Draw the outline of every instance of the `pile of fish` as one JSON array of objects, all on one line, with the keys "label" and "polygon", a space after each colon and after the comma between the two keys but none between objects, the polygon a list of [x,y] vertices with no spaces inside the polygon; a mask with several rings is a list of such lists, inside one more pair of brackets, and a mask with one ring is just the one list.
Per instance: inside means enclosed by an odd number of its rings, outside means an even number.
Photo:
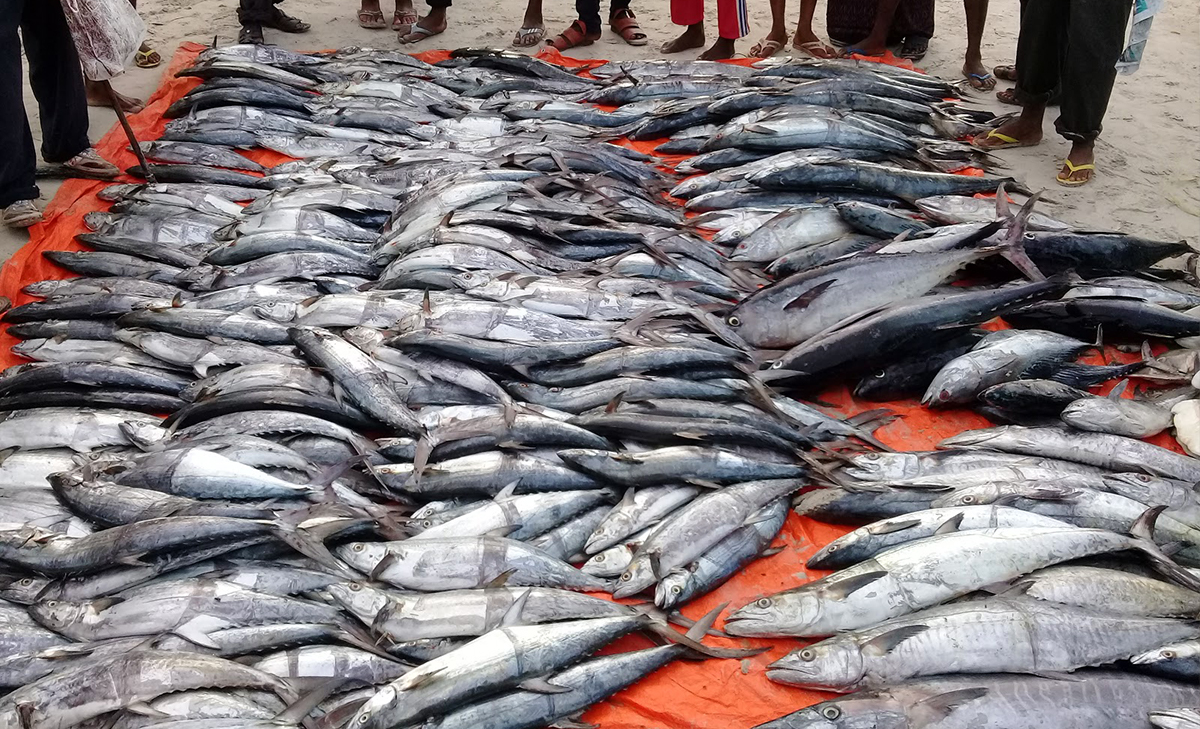
[{"label": "pile of fish", "polygon": [[[831,637],[771,664],[770,680],[855,694],[771,722],[776,727],[1106,727],[1184,726],[1200,700],[1199,584],[1200,460],[1138,440],[1172,428],[1189,451],[1200,448],[1194,275],[1156,264],[1190,250],[1185,244],[1077,230],[1008,197],[1028,193],[1012,178],[951,173],[997,163],[957,139],[995,123],[991,116],[948,101],[959,89],[921,74],[854,62],[790,62],[746,68],[704,63],[608,63],[585,77],[532,58],[467,50],[433,66],[398,52],[352,49],[306,56],[263,45],[207,49],[184,74],[204,81],[172,105],[163,137],[142,144],[154,180],[103,188],[110,211],[86,215],[85,250],[44,254],[77,277],[29,284],[33,300],[4,313],[22,363],[0,376],[0,655],[0,728],[579,727],[582,712],[679,658],[741,659],[764,649],[706,645],[705,637]],[[693,622],[676,611],[767,556],[793,506],[812,518],[861,526],[811,559],[829,577],[737,607],[719,632],[719,608]],[[872,433],[894,416],[877,409],[844,420],[803,401],[848,378],[862,400],[921,398],[928,407],[972,407],[1004,426],[955,435],[932,453],[892,453]],[[654,637],[659,647],[594,657],[597,650],[634,631]],[[1135,364],[1083,362],[1111,339],[1142,355]],[[255,147],[293,158],[269,169],[240,153]],[[664,140],[652,156],[616,140]],[[986,332],[979,326],[1000,316],[1017,328]],[[1090,389],[1120,378],[1104,398]]]}]

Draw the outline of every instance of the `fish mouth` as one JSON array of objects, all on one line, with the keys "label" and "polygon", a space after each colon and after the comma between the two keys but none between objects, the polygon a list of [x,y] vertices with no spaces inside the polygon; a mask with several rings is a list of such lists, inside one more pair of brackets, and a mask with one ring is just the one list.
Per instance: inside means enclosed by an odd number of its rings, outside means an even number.
[{"label": "fish mouth", "polygon": [[841,691],[849,690],[844,686],[836,686],[819,680],[814,676],[802,670],[792,668],[780,667],[771,664],[766,669],[766,675],[769,680],[775,683],[807,687],[820,690]]}]

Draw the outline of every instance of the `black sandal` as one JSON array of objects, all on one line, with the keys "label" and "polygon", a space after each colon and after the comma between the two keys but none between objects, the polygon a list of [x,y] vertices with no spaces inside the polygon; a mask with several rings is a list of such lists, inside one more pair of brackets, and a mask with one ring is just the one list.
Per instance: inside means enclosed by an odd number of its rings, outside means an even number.
[{"label": "black sandal", "polygon": [[924,58],[928,51],[929,43],[928,38],[910,36],[904,39],[902,46],[898,55],[902,58],[914,61],[918,61]]},{"label": "black sandal", "polygon": [[269,20],[263,23],[264,26],[288,33],[303,33],[307,32],[312,28],[309,24],[294,17],[288,15],[281,10],[275,7]]},{"label": "black sandal", "polygon": [[251,24],[247,25],[243,25],[239,33],[238,40],[238,44],[247,44],[260,45],[265,43],[262,27],[257,24]]}]

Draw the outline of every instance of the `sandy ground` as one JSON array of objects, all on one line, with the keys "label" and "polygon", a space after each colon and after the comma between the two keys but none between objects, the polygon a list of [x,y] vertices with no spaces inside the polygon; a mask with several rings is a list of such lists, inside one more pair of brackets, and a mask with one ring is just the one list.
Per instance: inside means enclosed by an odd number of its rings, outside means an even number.
[{"label": "sandy ground", "polygon": [[[1069,145],[1054,134],[1048,118],[1046,140],[1040,147],[1001,152],[1013,175],[1035,190],[1045,188],[1055,203],[1044,210],[1063,219],[1093,229],[1123,230],[1166,239],[1185,238],[1200,245],[1200,54],[1200,25],[1197,21],[1200,0],[1172,1],[1156,20],[1144,64],[1136,75],[1119,78],[1098,150],[1098,178],[1084,189],[1068,190],[1055,185],[1054,174]],[[228,0],[142,0],[139,4],[150,31],[150,40],[167,57],[182,40],[229,43],[236,38],[235,2]],[[291,0],[282,7],[313,24],[311,34],[294,36],[268,31],[268,40],[297,50],[354,46],[397,48],[396,36],[389,31],[366,31],[356,25],[356,0],[316,5]],[[523,15],[522,0],[492,0],[485,9],[464,0],[450,11],[450,27],[444,35],[424,41],[416,49],[474,46],[507,47]],[[634,8],[652,43],[640,48],[630,47],[610,32],[593,46],[572,51],[577,57],[620,59],[659,57],[658,45],[678,31],[670,24],[666,1],[649,8],[635,2]],[[934,74],[953,79],[960,75],[965,36],[962,8],[957,0],[938,0],[938,31],[922,67]],[[1018,29],[1016,0],[993,1],[984,47],[985,63],[1011,62]],[[147,96],[157,85],[161,71],[134,69],[114,83],[124,93]],[[738,44],[743,53],[768,30],[771,21],[766,1],[755,0],[750,10],[752,34]],[[546,4],[547,26],[553,34],[573,19],[573,5],[563,2]],[[26,239],[25,234],[0,228],[0,259],[7,259]],[[116,122],[111,110],[93,109],[91,117],[94,139]],[[996,111],[1007,111],[989,94],[972,100]],[[26,104],[38,135],[34,101],[26,90]],[[716,28],[715,1],[708,8],[711,27]],[[822,33],[824,2],[818,9],[817,32]],[[51,197],[57,185],[43,184],[43,196]],[[383,10],[390,15],[390,0],[385,1]]]}]

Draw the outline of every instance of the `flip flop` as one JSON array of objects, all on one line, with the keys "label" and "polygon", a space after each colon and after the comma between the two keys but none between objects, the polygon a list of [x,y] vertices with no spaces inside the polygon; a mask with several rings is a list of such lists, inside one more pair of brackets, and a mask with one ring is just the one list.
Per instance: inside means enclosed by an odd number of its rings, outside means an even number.
[{"label": "flip flop", "polygon": [[79,173],[93,179],[109,179],[117,177],[120,173],[120,169],[103,159],[95,148],[88,148],[61,164],[65,170]]},{"label": "flip flop", "polygon": [[764,39],[752,47],[749,52],[749,57],[760,58],[771,58],[783,48],[783,44],[778,41],[771,39]]},{"label": "flip flop", "polygon": [[139,49],[135,54],[134,63],[138,68],[149,69],[158,67],[162,62],[161,56],[155,49],[147,49],[143,50]]},{"label": "flip flop", "polygon": [[981,75],[972,73],[968,75],[967,79],[972,88],[981,91],[990,91],[995,87],[996,81],[992,73],[986,73]]},{"label": "flip flop", "polygon": [[646,35],[641,29],[633,12],[627,8],[622,8],[610,16],[610,28],[624,39],[629,46],[644,46],[649,42]]},{"label": "flip flop", "polygon": [[311,28],[310,24],[287,14],[275,7],[268,20],[262,23],[262,26],[275,29],[287,33],[307,33]]},{"label": "flip flop", "polygon": [[1065,178],[1061,170],[1056,177],[1057,182],[1061,185],[1067,187],[1076,187],[1084,185],[1090,182],[1094,176],[1090,174],[1082,180],[1072,179],[1076,172],[1089,171],[1094,172],[1096,168],[1094,164],[1089,164],[1075,165],[1068,158],[1063,161],[1067,171]]},{"label": "flip flop", "polygon": [[998,130],[993,129],[988,132],[984,139],[998,139],[1002,144],[983,146],[978,144],[978,140],[972,142],[972,146],[978,149],[986,151],[993,151],[1012,148],[1037,146],[1040,142],[1029,143],[999,132]]},{"label": "flip flop", "polygon": [[1021,103],[1017,100],[1014,89],[1006,89],[995,92],[997,99],[1002,103],[1017,106],[1021,106]]},{"label": "flip flop", "polygon": [[384,15],[380,10],[373,11],[360,9],[357,15],[358,19],[358,23],[361,28],[374,30],[386,28],[386,23]]},{"label": "flip flop", "polygon": [[843,58],[857,55],[872,58],[881,58],[883,54],[877,55],[868,53],[861,48],[853,47],[845,47],[838,55]]},{"label": "flip flop", "polygon": [[544,27],[520,27],[515,35],[512,44],[515,47],[532,47],[538,45],[545,37],[546,31]]},{"label": "flip flop", "polygon": [[1011,64],[1007,65],[999,65],[993,68],[993,72],[994,76],[1002,80],[1013,82],[1017,81],[1017,73],[1015,64]]},{"label": "flip flop", "polygon": [[800,44],[792,43],[792,49],[802,52],[813,58],[823,60],[836,58],[837,54],[830,48],[820,41],[809,41]]},{"label": "flip flop", "polygon": [[398,10],[394,12],[391,29],[399,33],[407,33],[419,20],[419,16],[413,11],[402,12]]},{"label": "flip flop", "polygon": [[414,44],[440,34],[445,31],[433,31],[418,24],[412,26],[408,33],[399,37],[399,42],[406,45],[410,44]]}]

